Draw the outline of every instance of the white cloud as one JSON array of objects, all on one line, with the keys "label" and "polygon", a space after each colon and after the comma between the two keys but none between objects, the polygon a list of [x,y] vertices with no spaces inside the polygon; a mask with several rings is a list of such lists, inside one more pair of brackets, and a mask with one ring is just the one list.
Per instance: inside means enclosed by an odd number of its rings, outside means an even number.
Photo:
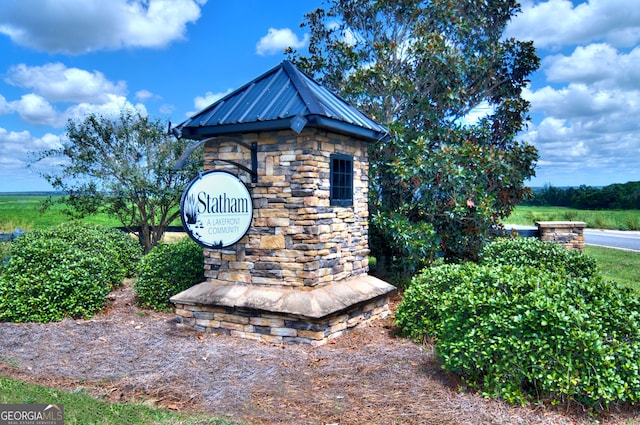
[{"label": "white cloud", "polygon": [[640,122],[636,119],[640,114],[640,11],[636,0],[588,0],[579,2],[566,0],[524,0],[522,13],[511,22],[506,35],[522,39],[532,39],[543,59],[540,71],[532,76],[531,88],[525,89],[523,96],[530,101],[534,121],[523,137],[538,148],[540,156],[537,173],[547,178],[537,183],[570,184],[606,184],[640,178],[636,159],[640,154]]},{"label": "white cloud", "polygon": [[[123,108],[131,108],[142,111],[146,114],[146,109],[141,104],[133,105],[126,98],[126,83],[122,81],[114,83],[106,79],[102,73],[97,71],[91,72],[76,68],[68,68],[60,63],[53,63],[42,66],[30,67],[23,64],[11,67],[8,72],[5,80],[15,86],[34,91],[24,95],[18,100],[8,102],[0,95],[0,113],[17,113],[23,121],[29,124],[43,126],[49,126],[60,128],[65,126],[69,118],[82,118],[92,113],[109,116],[117,116]],[[154,96],[151,92],[143,90],[136,93],[137,99],[144,100]],[[74,104],[59,106],[64,102],[69,102]]]},{"label": "white cloud", "polygon": [[560,55],[549,56],[543,60],[542,67],[550,82],[572,82],[592,85],[602,88],[637,89],[640,78],[640,47],[635,48],[626,54],[621,52],[607,44],[600,43],[584,46],[578,46],[570,56]]},{"label": "white cloud", "polygon": [[48,133],[41,137],[35,137],[27,131],[13,132],[0,127],[0,179],[3,183],[2,190],[46,190],[49,186],[40,175],[43,172],[51,171],[51,167],[55,164],[50,160],[35,162],[36,157],[33,153],[61,147],[62,145],[60,136]]},{"label": "white cloud", "polygon": [[63,115],[68,119],[81,120],[90,115],[93,114],[100,116],[116,118],[120,115],[123,110],[130,110],[138,112],[144,115],[148,115],[148,113],[145,106],[141,103],[133,104],[126,99],[125,97],[113,95],[109,95],[109,101],[102,104],[81,103],[68,108]]},{"label": "white cloud", "polygon": [[35,125],[43,125],[57,127],[63,126],[64,122],[59,114],[47,100],[36,94],[31,93],[22,96],[20,100],[11,102],[13,110],[18,113],[21,119],[27,123]]},{"label": "white cloud", "polygon": [[159,112],[164,115],[168,116],[172,114],[175,109],[175,105],[169,104],[162,104],[159,108]]},{"label": "white cloud", "polygon": [[13,106],[8,102],[7,102],[5,98],[0,93],[0,115],[7,114],[13,112]]},{"label": "white cloud", "polygon": [[207,0],[111,0],[107,1],[49,0],[3,0],[3,5],[0,9],[0,32],[10,37],[14,43],[45,52],[78,54],[105,49],[119,49],[125,47],[145,47],[160,48],[185,37],[186,24],[199,20],[202,6]]},{"label": "white cloud", "polygon": [[598,178],[607,178],[620,182],[629,181],[623,178],[615,178],[616,173],[623,175],[629,175],[637,172],[637,159],[640,155],[640,124],[636,118],[640,113],[640,91],[608,91],[598,90],[583,84],[570,84],[566,87],[555,89],[548,86],[536,91],[526,93],[526,97],[532,102],[534,112],[542,113],[547,116],[537,125],[531,127],[524,138],[538,148],[541,159],[538,170],[550,175],[563,176],[562,179],[569,184],[580,184]]},{"label": "white cloud", "polygon": [[33,158],[30,158],[31,153],[39,151],[62,147],[60,137],[49,133],[40,138],[34,137],[27,131],[15,132],[0,128],[0,157],[11,162],[14,166],[21,167],[26,167]]},{"label": "white cloud", "polygon": [[624,117],[639,111],[637,103],[639,92],[627,92],[619,90],[602,90],[579,83],[572,83],[565,87],[558,89],[547,86],[539,90],[532,92],[525,91],[524,94],[531,103],[533,112],[543,112],[545,115],[562,119],[585,120],[592,120],[607,116],[611,119],[613,115],[618,119],[633,121],[633,116]]},{"label": "white cloud", "polygon": [[584,44],[597,41],[604,41],[616,47],[631,47],[640,40],[640,10],[636,0],[591,0],[575,5],[569,0],[549,0],[544,2],[526,2],[522,7],[522,12],[512,20],[507,29],[507,36],[534,40],[536,47],[559,49],[564,46],[576,44]]},{"label": "white cloud", "polygon": [[266,55],[281,53],[288,47],[290,47],[298,49],[304,47],[310,38],[307,33],[301,41],[296,34],[294,34],[292,30],[288,28],[280,29],[270,28],[265,36],[260,39],[256,46],[256,53],[263,56]]},{"label": "white cloud", "polygon": [[214,93],[210,92],[206,92],[204,96],[196,96],[194,99],[194,108],[197,110],[194,112],[188,112],[186,115],[190,117],[214,103],[232,92],[229,88],[227,91],[223,92]]},{"label": "white cloud", "polygon": [[144,90],[140,90],[135,93],[135,97],[136,99],[141,101],[145,101],[150,99],[159,98],[159,96],[155,95],[151,92],[149,90],[143,89]]},{"label": "white cloud", "polygon": [[37,94],[53,102],[67,101],[72,102],[91,102],[98,103],[107,102],[109,94],[123,95],[127,90],[125,81],[114,83],[106,79],[103,73],[97,71],[91,72],[76,68],[67,68],[63,63],[50,63],[45,65],[32,67],[24,64],[20,64],[10,68],[5,79],[10,84],[23,88],[32,89]]}]

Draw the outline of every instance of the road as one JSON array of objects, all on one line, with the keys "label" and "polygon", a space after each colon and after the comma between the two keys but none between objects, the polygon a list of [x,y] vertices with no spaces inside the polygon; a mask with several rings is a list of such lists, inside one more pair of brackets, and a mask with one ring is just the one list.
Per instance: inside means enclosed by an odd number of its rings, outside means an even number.
[{"label": "road", "polygon": [[636,231],[622,231],[610,230],[584,229],[585,244],[590,245],[601,246],[622,249],[640,252],[640,232]]},{"label": "road", "polygon": [[[640,231],[626,231],[610,230],[590,229],[584,229],[585,244],[589,245],[598,246],[621,249],[633,251],[640,253]],[[536,226],[513,225],[506,225],[505,229],[514,229],[526,236],[533,236],[537,230]]]}]

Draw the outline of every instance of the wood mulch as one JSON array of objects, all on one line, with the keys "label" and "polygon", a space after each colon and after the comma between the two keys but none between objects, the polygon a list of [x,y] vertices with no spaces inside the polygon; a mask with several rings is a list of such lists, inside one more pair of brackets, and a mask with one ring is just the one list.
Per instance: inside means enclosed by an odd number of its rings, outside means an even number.
[{"label": "wood mulch", "polygon": [[[139,309],[135,305],[131,282],[126,283],[112,293],[107,311],[90,320],[65,320],[59,323],[33,324],[0,323],[0,374],[50,387],[74,390],[81,388],[99,398],[114,401],[145,400],[171,409],[190,412],[206,412],[233,420],[257,424],[583,424],[594,423],[584,412],[539,406],[513,406],[459,390],[460,382],[442,371],[431,346],[418,344],[396,336],[392,318],[362,326],[322,347],[265,344],[253,341],[176,329],[174,315]],[[613,412],[599,423],[621,424],[640,419],[640,412]]]}]

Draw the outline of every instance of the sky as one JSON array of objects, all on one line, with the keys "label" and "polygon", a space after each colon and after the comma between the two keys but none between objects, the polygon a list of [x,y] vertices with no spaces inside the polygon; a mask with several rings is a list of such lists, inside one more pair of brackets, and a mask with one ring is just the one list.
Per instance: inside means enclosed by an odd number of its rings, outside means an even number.
[{"label": "sky", "polygon": [[[0,7],[0,192],[52,190],[41,174],[52,166],[44,161],[33,163],[35,153],[60,146],[65,140],[66,121],[91,114],[116,114],[124,107],[134,107],[152,117],[178,123],[285,60],[282,49],[291,45],[304,53],[310,35],[300,26],[304,14],[324,4],[319,0],[2,0]],[[535,187],[550,184],[554,186],[603,185],[640,180],[640,8],[637,0],[521,0],[522,10],[510,23],[504,36],[534,41],[542,64],[523,95],[531,104],[531,122],[518,138],[536,146],[540,155],[535,176],[528,184]]]}]

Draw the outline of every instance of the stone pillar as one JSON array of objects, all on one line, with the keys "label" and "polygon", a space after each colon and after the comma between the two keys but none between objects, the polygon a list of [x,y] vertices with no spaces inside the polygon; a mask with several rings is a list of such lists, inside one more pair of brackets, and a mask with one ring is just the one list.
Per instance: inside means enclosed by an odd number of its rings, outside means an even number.
[{"label": "stone pillar", "polygon": [[[205,249],[205,281],[171,298],[176,307],[177,320],[180,327],[272,342],[323,344],[352,327],[388,314],[388,298],[395,288],[387,283],[368,275],[368,173],[367,142],[316,128],[306,128],[300,133],[286,130],[244,134],[237,136],[241,143],[223,139],[206,142],[204,149],[205,170],[223,169],[239,176],[251,192],[253,207],[252,224],[245,236],[234,245],[220,250]],[[353,157],[353,204],[349,206],[330,205],[330,166],[332,153]],[[251,157],[245,146],[257,143],[258,166],[256,183],[243,171],[225,161],[233,161],[250,168]]]},{"label": "stone pillar", "polygon": [[536,222],[536,226],[538,227],[539,237],[542,241],[549,241],[561,244],[570,251],[571,249],[584,250],[584,229],[586,226],[586,222],[566,221],[546,221],[544,222]]},{"label": "stone pillar", "polygon": [[[290,130],[286,131],[242,134],[244,144],[258,143],[258,182],[254,183],[231,165],[227,165],[214,159],[234,161],[250,166],[250,155],[243,146],[229,141],[212,142],[205,144],[205,170],[222,168],[239,175],[250,189],[254,208],[253,223],[246,236],[235,245],[223,250],[205,250],[205,274],[208,280],[220,283],[237,283],[299,287],[315,287],[368,273],[368,166],[366,142],[310,128],[298,134]],[[354,157],[354,206],[342,207],[330,206],[330,156],[334,152]]]}]

